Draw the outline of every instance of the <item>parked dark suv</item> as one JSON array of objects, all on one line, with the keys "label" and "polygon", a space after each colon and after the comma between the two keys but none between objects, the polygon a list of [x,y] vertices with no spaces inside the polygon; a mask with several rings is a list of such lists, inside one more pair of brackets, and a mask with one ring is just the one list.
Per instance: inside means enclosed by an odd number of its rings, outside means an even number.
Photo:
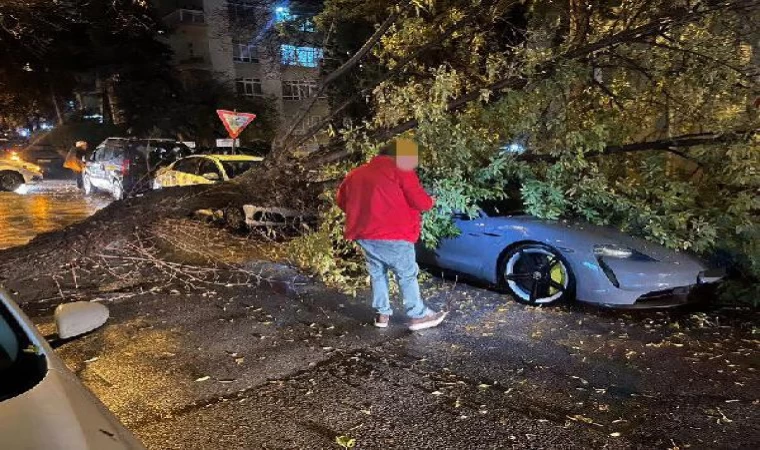
[{"label": "parked dark suv", "polygon": [[108,138],[99,145],[89,157],[86,162],[83,174],[83,189],[88,195],[97,190],[109,192],[115,199],[122,199],[129,195],[145,191],[150,189],[153,175],[157,169],[169,164],[176,160],[192,153],[188,147],[180,142],[168,139],[152,139]]}]

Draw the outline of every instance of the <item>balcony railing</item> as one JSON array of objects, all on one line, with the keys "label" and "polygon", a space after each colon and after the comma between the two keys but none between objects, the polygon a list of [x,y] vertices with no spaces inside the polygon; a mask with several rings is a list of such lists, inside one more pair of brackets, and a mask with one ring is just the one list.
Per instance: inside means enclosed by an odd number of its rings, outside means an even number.
[{"label": "balcony railing", "polygon": [[167,25],[174,26],[180,24],[201,25],[205,25],[205,18],[203,10],[178,9],[164,17],[164,21]]}]

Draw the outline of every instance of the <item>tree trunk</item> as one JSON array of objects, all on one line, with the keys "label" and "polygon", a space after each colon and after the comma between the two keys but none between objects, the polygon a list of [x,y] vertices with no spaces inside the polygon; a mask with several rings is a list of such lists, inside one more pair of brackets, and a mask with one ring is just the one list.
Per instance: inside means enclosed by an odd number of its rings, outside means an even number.
[{"label": "tree trunk", "polygon": [[111,114],[111,110],[106,82],[99,74],[95,76],[97,79],[96,84],[99,85],[101,94],[101,109],[102,123],[108,125],[113,124],[113,118]]},{"label": "tree trunk", "polygon": [[52,83],[50,84],[51,98],[56,113],[57,119],[57,124],[62,126],[64,122],[62,113],[60,108],[59,103],[54,90]]},{"label": "tree trunk", "polygon": [[593,6],[593,2],[589,2],[585,0],[569,0],[569,41],[572,45],[577,46],[586,45],[587,39],[590,29],[590,19]]}]

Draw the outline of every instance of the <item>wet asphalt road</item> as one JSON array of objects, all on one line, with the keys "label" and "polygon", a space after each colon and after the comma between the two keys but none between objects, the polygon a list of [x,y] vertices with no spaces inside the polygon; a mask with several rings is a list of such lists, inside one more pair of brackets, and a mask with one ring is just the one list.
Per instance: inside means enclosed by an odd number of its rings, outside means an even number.
[{"label": "wet asphalt road", "polygon": [[[224,282],[195,287],[180,283],[145,285],[144,280],[120,278],[101,283],[99,292],[82,293],[85,299],[105,302],[112,312],[105,328],[61,347],[59,352],[69,366],[150,449],[337,449],[336,436],[355,438],[359,449],[633,448],[760,448],[760,336],[758,314],[745,310],[658,312],[629,314],[574,307],[545,309],[523,307],[496,292],[434,278],[425,285],[424,294],[434,308],[450,303],[454,311],[439,329],[410,334],[397,318],[389,329],[379,330],[367,325],[372,316],[364,295],[353,299],[311,283],[295,292],[263,286],[227,286]],[[56,299],[37,304],[30,298],[23,305],[46,334],[53,331],[51,315]],[[49,197],[51,204],[64,197],[57,192]]]},{"label": "wet asphalt road", "polygon": [[59,229],[84,219],[111,202],[106,196],[85,197],[77,188],[74,180],[47,180],[43,182],[22,187],[20,193],[8,192],[0,192],[0,250],[26,243],[38,234]]},{"label": "wet asphalt road", "polygon": [[[176,286],[133,297],[103,296],[113,313],[105,329],[59,349],[72,370],[152,449],[334,449],[336,436],[355,437],[359,449],[630,448],[757,448],[760,443],[760,387],[756,317],[746,313],[656,313],[628,315],[574,308],[538,309],[517,305],[492,292],[461,285],[451,292],[452,285],[434,279],[424,290],[434,307],[451,298],[456,309],[442,328],[411,334],[398,322],[385,331],[366,325],[372,315],[362,299],[345,297],[316,286],[304,293],[287,296],[265,288],[217,288],[202,293]],[[41,315],[36,319],[50,329],[49,318]]]}]

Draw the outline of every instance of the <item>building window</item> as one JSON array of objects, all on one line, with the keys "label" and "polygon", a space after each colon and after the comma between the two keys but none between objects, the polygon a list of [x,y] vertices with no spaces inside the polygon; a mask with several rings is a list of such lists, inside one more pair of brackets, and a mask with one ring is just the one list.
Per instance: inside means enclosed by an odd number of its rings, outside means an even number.
[{"label": "building window", "polygon": [[310,47],[299,47],[283,44],[281,47],[281,63],[285,65],[291,65],[305,67],[317,67],[323,56],[323,50],[318,48]]},{"label": "building window", "polygon": [[275,23],[281,23],[290,22],[295,24],[298,30],[304,32],[315,32],[315,24],[310,18],[292,14],[288,7],[275,7]]},{"label": "building window", "polygon": [[306,18],[300,23],[298,27],[300,31],[305,32],[315,32],[315,26],[314,22],[310,19]]},{"label": "building window", "polygon": [[253,97],[263,96],[262,84],[260,79],[248,78],[240,78],[236,80],[236,88],[238,95],[244,96]]},{"label": "building window", "polygon": [[275,22],[280,23],[292,20],[292,17],[290,13],[290,9],[287,7],[281,7],[275,7]]},{"label": "building window", "polygon": [[255,24],[257,15],[257,6],[258,0],[229,0],[227,3],[229,17],[230,21],[236,24]]},{"label": "building window", "polygon": [[259,62],[257,53],[256,46],[247,42],[243,42],[235,40],[233,42],[233,60],[237,62],[255,63]]},{"label": "building window", "polygon": [[[316,81],[282,81],[283,100],[300,100],[308,98],[314,95],[318,92],[318,86]],[[324,98],[324,96],[320,96],[320,98]]]}]

